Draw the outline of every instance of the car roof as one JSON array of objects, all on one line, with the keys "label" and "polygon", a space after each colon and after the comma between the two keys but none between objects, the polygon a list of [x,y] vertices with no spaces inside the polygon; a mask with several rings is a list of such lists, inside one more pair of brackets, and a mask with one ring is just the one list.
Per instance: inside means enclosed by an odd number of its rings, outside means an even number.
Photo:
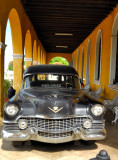
[{"label": "car roof", "polygon": [[42,64],[44,65],[34,65],[30,66],[27,68],[26,69],[24,72],[23,78],[24,77],[28,75],[37,74],[50,74],[48,73],[53,74],[58,74],[73,75],[77,75],[78,77],[78,73],[77,72],[73,67],[64,65],[52,65],[48,64],[50,65],[46,64],[47,65]]}]

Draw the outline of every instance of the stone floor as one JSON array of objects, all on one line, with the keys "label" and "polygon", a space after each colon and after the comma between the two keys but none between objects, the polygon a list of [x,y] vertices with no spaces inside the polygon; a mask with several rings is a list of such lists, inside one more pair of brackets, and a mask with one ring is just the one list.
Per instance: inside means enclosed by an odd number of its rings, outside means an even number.
[{"label": "stone floor", "polygon": [[74,145],[74,143],[72,142],[61,144],[49,144],[37,142],[32,142],[31,146],[25,145],[15,147],[14,148],[11,142],[7,141],[2,141],[1,136],[0,139],[0,147],[1,145],[0,152],[0,160],[88,160],[92,158],[96,157],[100,150],[105,149],[108,153],[110,156],[111,160],[118,160],[118,121],[116,125],[111,125],[110,121],[107,121],[106,125],[107,133],[107,138],[103,141],[97,141],[96,144],[89,146],[83,144],[81,145]]}]

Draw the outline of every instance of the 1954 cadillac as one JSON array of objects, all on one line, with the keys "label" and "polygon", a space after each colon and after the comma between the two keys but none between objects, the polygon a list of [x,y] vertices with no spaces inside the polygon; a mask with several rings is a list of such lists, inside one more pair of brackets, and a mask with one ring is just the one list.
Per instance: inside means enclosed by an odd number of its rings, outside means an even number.
[{"label": "1954 cadillac", "polygon": [[5,104],[4,109],[4,118],[3,123],[2,138],[6,140],[13,141],[23,141],[32,140],[50,143],[62,143],[71,141],[82,140],[88,141],[97,140],[101,140],[105,138],[106,134],[103,116],[104,114],[105,107],[94,99],[91,98],[82,92],[80,81],[78,74],[75,69],[69,66],[57,65],[35,65],[27,68],[24,73],[23,78],[22,86],[20,91],[10,99],[8,103]]}]

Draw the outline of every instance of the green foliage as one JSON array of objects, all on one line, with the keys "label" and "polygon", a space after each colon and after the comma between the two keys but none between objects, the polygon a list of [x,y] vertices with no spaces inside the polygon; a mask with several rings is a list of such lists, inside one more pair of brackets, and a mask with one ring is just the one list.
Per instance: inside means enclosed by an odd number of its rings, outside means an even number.
[{"label": "green foliage", "polygon": [[7,90],[10,88],[11,84],[9,80],[5,79],[4,82],[4,97],[7,97]]},{"label": "green foliage", "polygon": [[49,64],[54,64],[55,62],[59,62],[64,65],[69,65],[68,61],[64,58],[60,57],[54,57],[50,62]]},{"label": "green foliage", "polygon": [[8,70],[11,71],[13,71],[13,61],[10,61],[8,66]]}]

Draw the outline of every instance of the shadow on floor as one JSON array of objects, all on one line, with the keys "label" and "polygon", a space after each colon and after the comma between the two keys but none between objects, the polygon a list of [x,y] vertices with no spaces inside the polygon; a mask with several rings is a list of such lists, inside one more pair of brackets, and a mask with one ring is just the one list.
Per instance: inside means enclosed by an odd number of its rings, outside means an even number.
[{"label": "shadow on floor", "polygon": [[113,148],[118,149],[118,119],[116,124],[112,124],[113,119],[114,121],[114,116],[112,112],[110,111],[108,111],[105,115],[106,122],[106,126],[104,127],[106,127],[107,135],[106,139],[102,141],[98,141],[97,143],[107,145],[105,146],[109,146]]},{"label": "shadow on floor", "polygon": [[82,143],[78,145],[74,145],[74,142],[71,142],[59,144],[52,144],[39,142],[35,141],[31,141],[31,145],[26,145],[24,144],[20,146],[14,147],[12,144],[12,142],[6,141],[2,141],[2,146],[0,147],[4,150],[9,151],[28,151],[35,150],[45,152],[57,152],[67,150],[67,151],[78,150],[92,150],[97,149],[97,145],[95,144],[91,145],[87,145],[83,143]]}]

